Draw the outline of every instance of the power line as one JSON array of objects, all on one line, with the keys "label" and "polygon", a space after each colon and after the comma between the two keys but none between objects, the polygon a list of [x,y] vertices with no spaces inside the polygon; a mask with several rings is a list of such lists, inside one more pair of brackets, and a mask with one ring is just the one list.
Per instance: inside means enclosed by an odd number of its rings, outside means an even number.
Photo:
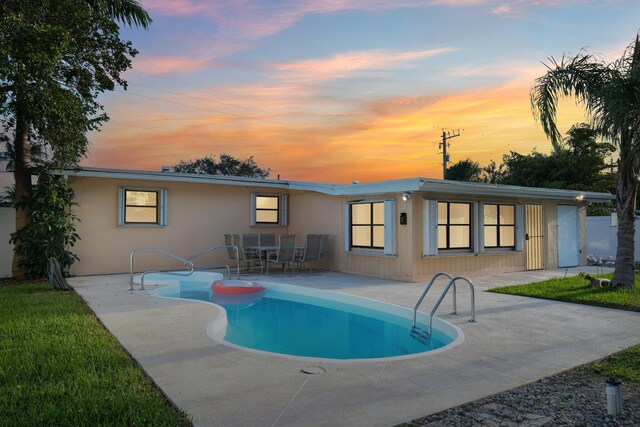
[{"label": "power line", "polygon": [[[209,92],[222,94],[228,96],[243,98],[253,100],[258,100],[262,98],[240,94],[222,91],[220,90],[208,88],[203,88],[187,83],[181,82],[177,84],[179,84],[183,86],[190,87],[195,89],[209,91]],[[154,74],[132,69],[130,72],[142,74],[149,76],[153,79],[158,80],[162,80],[170,82],[176,84],[175,80],[164,77],[161,77]]]},{"label": "power line", "polygon": [[235,104],[226,103],[209,99],[196,96],[171,91],[142,84],[138,83],[135,83],[132,85],[167,93],[187,97],[204,101],[237,108],[241,108],[255,111],[267,114],[271,113],[257,108],[243,106]]},{"label": "power line", "polygon": [[286,126],[285,124],[265,119],[258,118],[235,113],[231,113],[213,109],[177,102],[151,96],[118,89],[113,90],[116,92],[153,100],[170,104],[177,105],[190,108],[198,109],[204,111],[214,112],[220,114],[228,115],[251,120],[256,120],[279,125]]}]

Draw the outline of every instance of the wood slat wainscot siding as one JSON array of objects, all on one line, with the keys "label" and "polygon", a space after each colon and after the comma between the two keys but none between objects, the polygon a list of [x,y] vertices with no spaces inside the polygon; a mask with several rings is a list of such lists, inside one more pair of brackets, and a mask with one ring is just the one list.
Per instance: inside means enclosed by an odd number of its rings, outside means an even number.
[{"label": "wood slat wainscot siding", "polygon": [[523,271],[526,266],[526,260],[524,252],[513,252],[493,253],[465,254],[463,255],[442,255],[422,257],[418,262],[418,270],[420,277],[415,277],[414,280],[419,281],[426,280],[436,273],[442,271],[448,272],[453,275],[460,274],[484,274]]}]

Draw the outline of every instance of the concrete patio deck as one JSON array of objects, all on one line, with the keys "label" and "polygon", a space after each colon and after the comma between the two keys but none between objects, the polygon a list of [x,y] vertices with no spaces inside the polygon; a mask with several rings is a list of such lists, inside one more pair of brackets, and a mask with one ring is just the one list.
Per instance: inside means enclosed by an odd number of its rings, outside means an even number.
[{"label": "concrete patio deck", "polygon": [[[467,286],[459,286],[458,307],[460,315],[449,315],[451,303],[448,297],[439,313],[440,317],[459,326],[465,333],[465,342],[445,352],[404,360],[383,362],[317,363],[261,354],[235,349],[214,341],[205,334],[205,327],[216,317],[219,309],[212,304],[156,298],[139,291],[128,292],[128,275],[95,276],[74,278],[70,282],[103,322],[175,404],[193,416],[196,425],[217,426],[267,426],[314,425],[390,426],[518,386],[599,358],[640,342],[640,313],[630,312],[484,292],[488,288],[504,284],[524,283],[566,274],[564,269],[475,277],[477,323],[468,323],[469,299]],[[424,287],[424,283],[407,283],[334,273],[317,273],[294,276],[271,276],[264,281],[290,283],[347,293],[412,307]],[[445,280],[435,285],[422,310],[428,311],[443,288]],[[303,374],[301,368],[321,365],[327,372],[314,375]],[[576,274],[579,269],[569,269],[569,274]]]}]

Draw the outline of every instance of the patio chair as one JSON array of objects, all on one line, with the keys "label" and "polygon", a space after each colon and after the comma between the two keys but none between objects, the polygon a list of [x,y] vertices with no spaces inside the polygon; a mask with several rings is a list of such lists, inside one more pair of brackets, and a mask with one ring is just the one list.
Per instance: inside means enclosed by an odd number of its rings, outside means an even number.
[{"label": "patio chair", "polygon": [[321,236],[321,241],[319,259],[317,260],[323,260],[325,257],[327,250],[329,246],[329,235],[325,234],[319,236]]},{"label": "patio chair", "polygon": [[260,246],[276,246],[276,241],[275,234],[273,233],[261,233],[260,236]]},{"label": "patio chair", "polygon": [[227,249],[228,255],[231,260],[236,260],[236,256],[239,255],[239,247],[237,253],[236,250],[231,246],[235,246],[233,235],[229,234],[224,234],[225,240],[225,244]]},{"label": "patio chair", "polygon": [[308,234],[306,238],[304,250],[296,253],[296,261],[302,268],[307,267],[309,272],[311,272],[311,262],[318,261],[320,260],[321,249],[322,243],[322,236],[315,234]]},{"label": "patio chair", "polygon": [[260,271],[262,274],[263,266],[263,262],[260,256],[260,251],[256,249],[246,249],[244,246],[243,237],[239,234],[233,234],[233,243],[238,249],[239,257],[240,257],[239,261],[244,262],[247,272],[254,267],[252,266],[259,265],[260,267]]},{"label": "patio chair", "polygon": [[68,291],[73,289],[68,283],[64,277],[59,263],[57,259],[53,257],[49,257],[47,264],[47,273],[50,284],[53,290],[57,290]]},{"label": "patio chair", "polygon": [[281,235],[279,238],[279,246],[276,252],[267,252],[267,256],[266,261],[269,263],[282,264],[285,272],[286,272],[287,266],[291,266],[295,274],[295,269],[294,265],[295,259],[295,247],[296,235]]},{"label": "patio chair", "polygon": [[244,234],[243,233],[242,238],[243,247],[250,246],[259,246],[259,238],[258,234]]}]

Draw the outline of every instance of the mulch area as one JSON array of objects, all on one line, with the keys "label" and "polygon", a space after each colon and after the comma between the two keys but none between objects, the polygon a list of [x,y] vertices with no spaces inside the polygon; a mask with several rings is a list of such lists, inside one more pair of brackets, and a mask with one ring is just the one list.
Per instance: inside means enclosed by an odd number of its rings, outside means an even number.
[{"label": "mulch area", "polygon": [[624,403],[624,413],[617,420],[607,415],[605,387],[605,378],[584,368],[577,368],[520,387],[403,424],[404,427],[441,426],[527,426],[535,427],[550,426],[640,426],[640,383],[622,384],[622,392]]}]

